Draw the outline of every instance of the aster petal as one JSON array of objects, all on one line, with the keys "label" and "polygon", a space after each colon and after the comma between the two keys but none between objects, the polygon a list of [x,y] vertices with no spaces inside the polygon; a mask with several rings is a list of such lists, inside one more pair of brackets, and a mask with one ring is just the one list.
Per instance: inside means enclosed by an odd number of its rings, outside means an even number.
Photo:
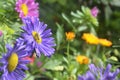
[{"label": "aster petal", "polygon": [[12,48],[8,43],[6,46],[7,50],[10,50],[8,51],[12,50]]},{"label": "aster petal", "polygon": [[22,35],[25,40],[29,40],[28,39],[30,40],[26,42],[29,44],[32,43],[34,40],[32,36],[25,33],[22,34]]},{"label": "aster petal", "polygon": [[42,24],[37,27],[41,27],[39,29],[39,34],[42,34],[45,29],[47,28],[47,24],[44,24],[43,22],[39,23]]},{"label": "aster petal", "polygon": [[22,58],[28,56],[28,54],[23,51],[22,53],[22,51],[18,54],[19,58]]},{"label": "aster petal", "polygon": [[88,71],[85,76],[86,79],[84,80],[96,80],[93,74],[89,71]]},{"label": "aster petal", "polygon": [[7,63],[5,59],[3,58],[1,58],[0,61],[0,63],[5,64]]},{"label": "aster petal", "polygon": [[19,59],[19,63],[23,63],[26,64],[30,63],[30,60],[27,60],[23,58],[21,59]]},{"label": "aster petal", "polygon": [[90,64],[89,67],[90,71],[94,73],[95,74],[96,74],[98,69],[96,68],[94,64]]},{"label": "aster petal", "polygon": [[24,64],[18,64],[18,67],[17,68],[25,70],[28,70],[28,67]]},{"label": "aster petal", "polygon": [[25,78],[25,73],[20,69],[16,69],[15,72],[18,76],[15,77],[21,78],[23,78],[21,79]]},{"label": "aster petal", "polygon": [[40,50],[37,48],[35,48],[36,53],[39,58],[40,56]]},{"label": "aster petal", "polygon": [[113,74],[113,79],[115,79],[115,78],[120,72],[120,70],[118,68]]},{"label": "aster petal", "polygon": [[78,80],[84,80],[83,76],[78,76]]},{"label": "aster petal", "polygon": [[16,75],[15,77],[14,72],[9,74],[11,78],[12,79],[17,80]]},{"label": "aster petal", "polygon": [[41,47],[38,48],[46,55],[44,56],[49,56],[53,53],[53,49],[51,48],[49,48],[41,44]]},{"label": "aster petal", "polygon": [[24,18],[23,21],[26,26],[23,27],[23,30],[25,29],[24,27],[28,26],[27,27],[26,29],[28,30],[26,30],[24,30],[28,32],[29,31],[30,31],[30,35],[33,29],[32,25],[33,27],[32,20],[29,19],[31,18]]},{"label": "aster petal", "polygon": [[40,36],[44,38],[51,36],[52,35],[51,30],[52,29],[49,29],[47,30],[43,33],[44,34]]},{"label": "aster petal", "polygon": [[104,72],[104,76],[107,76],[110,71],[110,70],[112,66],[109,64],[108,64],[105,71]]}]

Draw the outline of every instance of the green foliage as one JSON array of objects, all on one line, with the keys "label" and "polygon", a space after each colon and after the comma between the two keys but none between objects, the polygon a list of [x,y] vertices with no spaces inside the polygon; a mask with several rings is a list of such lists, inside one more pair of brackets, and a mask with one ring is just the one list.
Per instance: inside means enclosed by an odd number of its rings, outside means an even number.
[{"label": "green foliage", "polygon": [[61,5],[66,5],[67,0],[45,0],[42,2],[47,3],[53,3],[57,2],[58,3]]},{"label": "green foliage", "polygon": [[59,48],[62,41],[63,43],[64,35],[63,26],[60,26],[58,23],[56,24],[58,28],[56,34],[57,47],[57,51]]},{"label": "green foliage", "polygon": [[83,7],[81,7],[82,11],[81,13],[78,9],[76,13],[72,12],[71,13],[72,16],[75,17],[73,20],[74,23],[77,23],[81,25],[81,24],[84,25],[84,23],[88,25],[92,25],[91,24],[95,26],[98,26],[98,22],[96,18],[94,16],[93,17],[89,8],[81,6]]}]

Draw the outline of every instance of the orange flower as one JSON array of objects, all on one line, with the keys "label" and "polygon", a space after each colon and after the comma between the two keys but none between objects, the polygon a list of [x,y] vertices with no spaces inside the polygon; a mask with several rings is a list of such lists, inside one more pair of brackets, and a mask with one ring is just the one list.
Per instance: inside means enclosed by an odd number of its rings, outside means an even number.
[{"label": "orange flower", "polygon": [[89,58],[85,56],[81,55],[79,55],[76,57],[76,61],[80,63],[81,64],[89,64]]},{"label": "orange flower", "polygon": [[66,39],[69,40],[73,40],[75,37],[75,33],[73,32],[68,32],[64,33],[66,34]]},{"label": "orange flower", "polygon": [[97,37],[90,33],[84,33],[82,37],[82,39],[86,41],[87,43],[92,44],[99,44],[99,39]]},{"label": "orange flower", "polygon": [[99,44],[101,44],[101,45],[109,47],[112,46],[112,42],[106,39],[104,39],[100,38],[99,40]]}]

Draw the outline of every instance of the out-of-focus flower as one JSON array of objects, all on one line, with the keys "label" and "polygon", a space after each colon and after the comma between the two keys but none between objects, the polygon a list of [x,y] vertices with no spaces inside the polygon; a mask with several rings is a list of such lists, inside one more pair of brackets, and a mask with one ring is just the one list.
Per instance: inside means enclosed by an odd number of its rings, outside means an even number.
[{"label": "out-of-focus flower", "polygon": [[0,29],[0,38],[3,34],[3,33]]},{"label": "out-of-focus flower", "polygon": [[92,44],[99,44],[99,39],[97,37],[90,33],[84,33],[82,37],[82,39],[86,41],[87,43]]},{"label": "out-of-focus flower", "polygon": [[69,41],[74,39],[75,37],[75,33],[73,32],[67,32],[65,33],[66,35],[66,39],[69,40]]},{"label": "out-of-focus flower", "polygon": [[112,66],[109,64],[108,64],[103,74],[103,76],[101,76],[101,80],[116,80],[116,78],[118,74],[119,72],[120,74],[120,70],[118,69],[114,72],[110,72],[110,70]]},{"label": "out-of-focus flower", "polygon": [[90,33],[84,33],[82,37],[82,39],[86,41],[87,43],[92,44],[98,44],[109,47],[112,46],[112,42],[106,39],[99,38]]},{"label": "out-of-focus flower", "polygon": [[91,12],[92,16],[97,17],[99,11],[97,7],[93,7],[91,10]]},{"label": "out-of-focus flower", "polygon": [[79,55],[76,57],[76,61],[80,63],[81,64],[89,64],[89,58],[85,56],[81,55]]},{"label": "out-of-focus flower", "polygon": [[37,17],[39,16],[38,6],[38,3],[35,3],[35,0],[19,0],[16,2],[16,6],[15,10],[19,13],[19,17],[22,18],[23,18],[27,16],[34,17],[32,16]]},{"label": "out-of-focus flower", "polygon": [[[84,75],[83,76],[79,76],[78,79],[79,80],[118,80],[116,79],[117,77],[117,76],[120,72],[119,68],[118,70],[117,68],[115,72],[111,72],[110,70],[112,66],[109,64],[107,66],[105,70],[103,67],[97,67],[93,64],[90,64],[89,67],[90,70]],[[90,77],[88,78],[90,79],[86,79],[86,75]],[[89,71],[89,75],[88,74]]]},{"label": "out-of-focus flower", "polygon": [[94,75],[89,71],[84,75],[82,76],[78,76],[78,80],[96,80]]},{"label": "out-of-focus flower", "polygon": [[100,38],[99,40],[99,44],[101,44],[101,45],[109,47],[112,46],[112,42],[106,39],[104,39]]},{"label": "out-of-focus flower", "polygon": [[42,64],[43,63],[39,61],[38,63],[37,61],[37,67],[40,67]]},{"label": "out-of-focus flower", "polygon": [[32,50],[33,53],[34,49],[36,54],[39,58],[41,54],[44,54],[46,56],[50,56],[54,53],[55,49],[52,47],[56,46],[55,42],[54,41],[54,37],[53,39],[51,29],[47,29],[46,31],[47,25],[47,24],[42,23],[44,22],[40,22],[38,18],[34,18],[33,22],[31,19],[32,18],[26,17],[28,18],[24,18],[23,20],[25,24],[26,25],[22,27],[22,28],[24,32],[22,34],[23,39],[25,39],[26,43],[26,45],[30,46]]},{"label": "out-of-focus flower", "polygon": [[25,75],[24,70],[28,70],[27,66],[25,65],[29,63],[29,60],[23,60],[22,58],[27,56],[28,54],[27,55],[27,50],[25,50],[25,46],[22,41],[21,44],[16,44],[20,42],[16,42],[16,43],[13,48],[9,45],[7,45],[7,53],[3,55],[1,59],[0,60],[0,64],[1,64],[0,68],[2,68],[0,70],[2,70],[2,75],[0,76],[0,80],[17,80],[15,79],[23,80],[24,77],[25,79]]}]

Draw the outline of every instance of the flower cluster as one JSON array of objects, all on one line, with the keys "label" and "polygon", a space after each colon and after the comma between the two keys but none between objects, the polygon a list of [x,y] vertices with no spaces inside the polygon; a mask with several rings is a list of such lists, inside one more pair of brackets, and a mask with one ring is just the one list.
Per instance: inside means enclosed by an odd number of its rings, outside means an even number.
[{"label": "flower cluster", "polygon": [[[15,44],[12,44],[15,46],[11,47],[10,45],[5,46],[7,47],[7,51],[6,54],[3,55],[1,59],[0,57],[0,73],[2,73],[0,77],[0,80],[23,80],[24,77],[25,79],[25,70],[28,70],[27,66],[25,65],[31,62],[27,57],[29,57],[35,53],[39,58],[41,54],[45,54],[44,55],[49,57],[50,56],[54,53],[55,49],[53,47],[55,46],[54,39],[52,36],[52,34],[51,29],[45,29],[47,28],[47,24],[45,24],[42,22],[40,22],[38,16],[39,16],[38,9],[38,3],[35,3],[35,0],[17,0],[16,5],[15,11],[19,12],[19,16],[25,25],[22,28],[23,32],[22,32],[20,37],[17,39],[16,40]],[[1,34],[2,36],[2,33]]]},{"label": "flower cluster", "polygon": [[115,72],[111,72],[110,70],[112,66],[109,64],[107,65],[106,69],[98,67],[97,68],[94,64],[90,64],[89,67],[90,70],[89,71],[88,70],[86,74],[82,76],[78,76],[78,80],[116,80],[116,78],[120,71],[119,70],[118,68]]},{"label": "flower cluster", "polygon": [[112,42],[106,39],[96,37],[96,36],[90,33],[84,33],[82,37],[82,39],[86,41],[87,43],[92,44],[98,44],[109,47],[112,45]]}]

